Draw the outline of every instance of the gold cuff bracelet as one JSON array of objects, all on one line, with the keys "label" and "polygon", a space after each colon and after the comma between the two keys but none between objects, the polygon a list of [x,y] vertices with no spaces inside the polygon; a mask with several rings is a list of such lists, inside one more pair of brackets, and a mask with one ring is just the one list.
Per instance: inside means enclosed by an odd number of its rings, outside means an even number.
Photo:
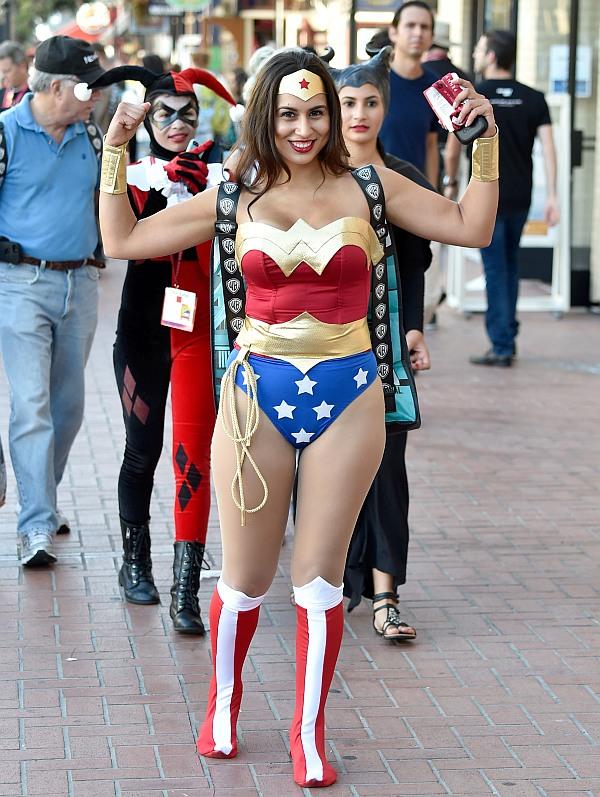
[{"label": "gold cuff bracelet", "polygon": [[483,182],[491,182],[499,179],[499,135],[497,125],[494,137],[478,138],[474,141],[472,153],[472,177],[476,180]]},{"label": "gold cuff bracelet", "polygon": [[116,147],[110,145],[105,142],[103,147],[102,164],[100,182],[100,191],[107,194],[121,194],[125,193],[127,189],[126,168],[126,152],[127,144]]}]

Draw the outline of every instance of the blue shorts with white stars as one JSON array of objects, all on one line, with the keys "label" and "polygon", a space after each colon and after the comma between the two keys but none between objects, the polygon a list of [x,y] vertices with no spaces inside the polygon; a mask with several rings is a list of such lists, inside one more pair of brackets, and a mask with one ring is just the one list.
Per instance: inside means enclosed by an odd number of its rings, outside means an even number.
[{"label": "blue shorts with white stars", "polygon": [[[319,437],[340,415],[347,406],[370,386],[377,377],[377,368],[374,353],[370,351],[342,358],[325,360],[312,367],[305,375],[289,362],[260,355],[250,354],[247,359],[257,378],[258,401],[260,408],[269,418],[285,439],[298,449],[302,449]],[[246,392],[244,369],[238,368],[235,383]],[[230,356],[228,365],[234,360],[238,353],[235,349]]]}]

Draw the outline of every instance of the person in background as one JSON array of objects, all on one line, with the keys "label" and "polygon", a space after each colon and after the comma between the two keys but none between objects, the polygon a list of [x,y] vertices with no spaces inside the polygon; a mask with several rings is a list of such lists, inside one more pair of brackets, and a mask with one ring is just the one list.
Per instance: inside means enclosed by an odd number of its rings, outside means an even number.
[{"label": "person in background", "polygon": [[[153,579],[151,554],[150,507],[154,475],[162,451],[166,403],[170,384],[173,419],[173,465],[175,481],[175,532],[170,614],[176,632],[201,635],[205,632],[198,599],[201,567],[204,555],[210,505],[210,446],[214,425],[215,411],[212,385],[209,302],[210,244],[202,244],[171,256],[129,261],[124,282],[113,357],[117,387],[122,401],[126,443],[118,484],[119,515],[123,546],[123,562],[118,576],[126,601],[138,604],[155,604],[161,601]],[[151,104],[145,124],[150,143],[150,154],[127,168],[128,195],[138,219],[147,218],[165,208],[189,200],[215,182],[222,169],[210,169],[211,164],[220,164],[223,152],[211,139],[186,151],[196,132],[199,112],[196,92],[200,86],[216,93],[231,106],[234,99],[211,73],[197,68],[158,75],[144,67],[126,66],[107,71],[92,87],[113,85],[126,79],[140,81],[145,88],[144,100]],[[161,324],[163,302],[172,285],[195,294],[197,306],[191,329],[172,328]]]},{"label": "person in background", "polygon": [[[521,235],[528,216],[531,200],[533,173],[532,151],[536,135],[541,142],[546,180],[546,199],[544,219],[548,226],[554,226],[559,220],[556,186],[556,156],[549,108],[542,93],[514,79],[513,72],[516,55],[516,40],[512,31],[492,30],[480,37],[473,54],[475,71],[483,75],[483,80],[477,86],[478,91],[490,99],[502,137],[500,159],[499,205],[491,244],[481,251],[486,283],[487,308],[485,316],[486,330],[491,346],[483,355],[471,356],[470,363],[477,365],[510,367],[516,356],[516,339],[519,328],[516,312],[519,288],[518,254]],[[458,166],[458,147],[451,135],[448,148],[456,154],[450,159],[450,169]]]},{"label": "person in background", "polygon": [[[348,611],[352,611],[364,596],[373,601],[373,625],[376,633],[389,643],[415,639],[416,630],[403,621],[398,611],[397,586],[405,584],[409,537],[408,515],[409,493],[405,459],[407,433],[387,424],[385,448],[381,464],[359,514],[348,553],[344,575],[344,594],[349,598]],[[370,62],[353,65],[341,70],[331,69],[339,93],[342,115],[342,131],[352,167],[357,168],[371,164],[388,167],[426,188],[432,188],[425,178],[414,166],[384,152],[378,137],[389,102],[389,72],[392,46],[381,50]],[[424,275],[431,262],[430,241],[392,225],[398,260],[396,264],[397,276],[401,289],[402,309],[407,344],[413,369],[419,371],[430,369],[430,356],[423,334]]]},{"label": "person in background", "polygon": [[435,115],[422,93],[427,88],[436,80],[436,75],[427,71],[421,63],[422,56],[431,47],[433,36],[434,16],[430,7],[421,0],[409,0],[399,7],[387,32],[394,49],[390,75],[390,105],[381,129],[380,138],[385,151],[410,163],[425,175],[433,187],[438,185],[439,161],[437,129],[439,124]]},{"label": "person in background", "polygon": [[[426,277],[425,308],[426,328],[429,330],[437,328],[437,309],[446,298],[446,278],[448,255],[448,246],[433,244],[433,264]],[[452,44],[450,40],[450,24],[444,20],[436,19],[432,46],[421,57],[428,71],[435,74],[437,79],[451,72],[466,80],[473,79],[450,60],[449,51]],[[439,124],[437,128],[439,159],[439,176],[437,188],[451,199],[456,199],[458,188],[458,175],[448,176],[445,171],[445,150],[449,133]]]},{"label": "person in background", "polygon": [[25,51],[17,42],[5,41],[0,44],[0,113],[19,103],[28,91],[28,63]]},{"label": "person in background", "polygon": [[65,470],[67,458],[84,416],[84,371],[96,326],[99,270],[104,265],[92,257],[98,240],[93,200],[99,178],[100,130],[88,121],[100,91],[82,95],[75,91],[81,81],[92,81],[103,74],[97,56],[86,41],[54,35],[37,46],[30,82],[31,90],[20,103],[1,115],[0,156],[6,168],[0,174],[0,349],[10,390],[9,448],[18,488],[20,508],[17,524],[23,566],[47,565],[56,562],[54,534],[69,529],[57,509],[57,489]]}]

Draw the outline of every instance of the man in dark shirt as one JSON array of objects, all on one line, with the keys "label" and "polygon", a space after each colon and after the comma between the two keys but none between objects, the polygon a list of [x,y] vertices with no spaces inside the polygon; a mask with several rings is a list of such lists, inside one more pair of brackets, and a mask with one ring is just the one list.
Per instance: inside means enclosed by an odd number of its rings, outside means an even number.
[{"label": "man in dark shirt", "polygon": [[394,53],[390,75],[390,106],[380,133],[380,137],[385,151],[412,164],[425,174],[432,185],[437,185],[439,169],[437,137],[438,121],[422,93],[437,79],[435,75],[424,70],[421,64],[421,56],[432,45],[434,19],[433,13],[428,5],[420,0],[407,0],[397,11],[388,30],[389,39],[394,47]]},{"label": "man in dark shirt", "polygon": [[484,355],[470,358],[472,364],[507,367],[512,364],[515,354],[515,341],[518,330],[516,315],[519,282],[518,267],[518,254],[520,238],[527,218],[531,201],[533,164],[532,153],[535,137],[539,136],[542,146],[546,176],[545,222],[550,226],[556,225],[559,218],[556,194],[556,158],[549,110],[542,93],[514,80],[511,71],[515,61],[516,43],[514,35],[508,31],[489,31],[481,37],[474,51],[475,71],[483,73],[484,79],[476,89],[491,100],[500,133],[500,168],[498,213],[491,244],[481,251],[485,274],[487,299],[486,328],[492,346]]}]

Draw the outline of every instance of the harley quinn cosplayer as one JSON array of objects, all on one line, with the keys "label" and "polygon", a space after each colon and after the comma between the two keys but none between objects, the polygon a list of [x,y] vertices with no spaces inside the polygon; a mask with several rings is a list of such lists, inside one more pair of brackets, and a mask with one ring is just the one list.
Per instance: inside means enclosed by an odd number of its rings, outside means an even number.
[{"label": "harley quinn cosplayer", "polygon": [[372,274],[384,275],[383,248],[371,223],[371,209],[364,196],[378,198],[372,216],[405,228],[423,237],[474,248],[490,241],[497,201],[497,140],[491,105],[465,81],[459,98],[470,100],[460,115],[471,121],[482,114],[489,123],[485,136],[475,144],[473,177],[459,204],[440,197],[388,169],[371,167],[350,172],[341,131],[340,108],[334,84],[325,64],[313,54],[294,48],[276,53],[260,70],[242,122],[241,153],[236,168],[241,184],[229,183],[138,222],[125,194],[124,148],[151,106],[120,105],[107,132],[101,186],[101,223],[105,248],[110,256],[134,259],[163,256],[213,238],[219,236],[224,283],[231,295],[245,288],[246,298],[227,299],[227,324],[240,332],[221,386],[221,400],[212,445],[212,462],[223,544],[223,569],[210,606],[210,626],[214,669],[206,714],[196,749],[207,757],[230,758],[237,754],[237,721],[242,695],[242,666],[258,622],[260,606],[275,574],[294,481],[297,448],[303,448],[299,471],[295,542],[291,572],[297,612],[296,706],[289,737],[295,782],[304,787],[330,786],[338,777],[326,757],[324,710],[342,639],[342,577],[348,543],[361,506],[380,463],[385,443],[384,412],[387,397],[396,393],[387,368],[379,367],[371,339],[367,318]]},{"label": "harley quinn cosplayer", "polygon": [[[153,477],[161,453],[167,394],[170,382],[173,423],[173,465],[175,477],[175,540],[170,612],[175,630],[183,633],[203,635],[204,629],[197,597],[210,507],[210,443],[214,426],[215,413],[211,371],[209,280],[211,243],[203,243],[167,257],[130,259],[124,283],[113,358],[116,380],[123,407],[126,436],[125,451],[118,484],[119,511],[123,543],[123,563],[118,577],[127,601],[139,604],[155,604],[160,600],[152,575],[149,522]],[[151,105],[145,124],[150,137],[150,155],[127,167],[128,194],[137,218],[146,218],[167,207],[190,199],[211,184],[210,163],[220,175],[221,149],[210,140],[185,152],[197,127],[199,110],[195,87],[206,86],[233,105],[235,100],[213,75],[199,68],[158,75],[138,66],[121,66],[108,71],[88,88],[100,88],[126,79],[139,81],[146,87],[145,98]],[[173,286],[195,294],[197,303],[195,317],[176,326],[160,325],[165,294]]]}]

